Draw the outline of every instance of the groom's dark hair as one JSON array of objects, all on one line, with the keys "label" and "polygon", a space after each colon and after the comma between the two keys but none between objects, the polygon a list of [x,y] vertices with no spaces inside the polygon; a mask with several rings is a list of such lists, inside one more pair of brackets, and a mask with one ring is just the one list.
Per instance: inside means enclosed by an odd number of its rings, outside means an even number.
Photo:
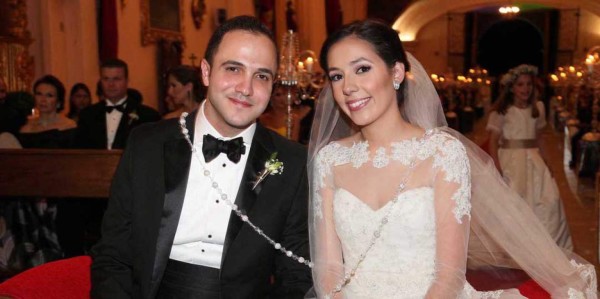
[{"label": "groom's dark hair", "polygon": [[258,19],[252,16],[242,15],[243,16],[238,16],[228,20],[218,27],[213,34],[208,42],[204,57],[211,66],[212,64],[214,56],[226,33],[237,30],[247,31],[259,35],[263,35],[269,38],[272,42],[278,56],[277,46],[273,35],[270,29]]}]

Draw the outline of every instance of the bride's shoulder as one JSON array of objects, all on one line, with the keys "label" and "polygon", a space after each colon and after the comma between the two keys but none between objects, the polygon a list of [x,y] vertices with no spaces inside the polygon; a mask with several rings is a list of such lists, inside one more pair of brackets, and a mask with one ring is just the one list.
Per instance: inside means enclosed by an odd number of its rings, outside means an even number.
[{"label": "bride's shoulder", "polygon": [[317,158],[320,162],[325,163],[344,164],[351,157],[353,152],[366,150],[367,144],[366,142],[360,140],[357,135],[353,135],[339,140],[332,141],[326,145],[318,151]]},{"label": "bride's shoulder", "polygon": [[441,128],[435,128],[437,129],[432,129],[428,139],[430,147],[439,151],[447,153],[449,151],[457,151],[461,153],[465,153],[466,151],[464,146],[460,140],[457,137]]}]

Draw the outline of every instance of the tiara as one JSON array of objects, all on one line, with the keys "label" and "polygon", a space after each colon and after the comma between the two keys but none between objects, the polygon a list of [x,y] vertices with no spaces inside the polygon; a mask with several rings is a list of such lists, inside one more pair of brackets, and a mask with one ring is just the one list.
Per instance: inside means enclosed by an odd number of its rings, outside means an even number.
[{"label": "tiara", "polygon": [[504,86],[512,85],[514,82],[520,75],[525,74],[529,74],[535,77],[538,73],[538,68],[535,66],[526,64],[522,64],[509,70],[506,74],[501,77],[500,83],[503,87]]}]

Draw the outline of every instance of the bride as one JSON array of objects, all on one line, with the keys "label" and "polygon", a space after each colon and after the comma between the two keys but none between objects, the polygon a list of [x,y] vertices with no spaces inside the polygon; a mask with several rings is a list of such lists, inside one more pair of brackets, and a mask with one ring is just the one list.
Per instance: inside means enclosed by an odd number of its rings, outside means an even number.
[{"label": "bride", "polygon": [[411,56],[406,54],[396,32],[384,24],[369,20],[351,23],[328,37],[321,50],[321,63],[331,82],[322,93],[318,104],[309,147],[311,186],[311,255],[314,263],[313,272],[314,287],[318,298],[525,298],[515,289],[478,293],[465,279],[466,267],[502,266],[522,269],[555,298],[596,298],[596,279],[593,266],[573,256],[567,257],[555,244],[531,211],[503,182],[489,157],[458,133],[447,128],[438,96],[421,65]]}]

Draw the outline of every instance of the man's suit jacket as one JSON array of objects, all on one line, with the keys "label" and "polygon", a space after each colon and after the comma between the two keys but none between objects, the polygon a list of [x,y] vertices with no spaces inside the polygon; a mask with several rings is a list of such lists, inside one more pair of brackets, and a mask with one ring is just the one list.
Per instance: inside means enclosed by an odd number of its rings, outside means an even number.
[{"label": "man's suit jacket", "polygon": [[[189,144],[184,140],[177,118],[141,126],[133,132],[112,183],[111,194],[102,229],[102,240],[92,251],[92,298],[153,298],[160,284],[169,256],[183,205],[192,155]],[[306,148],[287,140],[257,124],[240,187],[235,202],[265,233],[283,246],[308,259],[307,198]],[[232,213],[229,220],[220,272],[222,298],[302,298],[311,285],[310,269],[279,252],[249,226]],[[252,183],[273,152],[278,152],[278,159],[285,164],[282,175],[270,175],[252,191]],[[192,137],[196,112],[187,117],[187,126]]]},{"label": "man's suit jacket", "polygon": [[[101,101],[82,110],[79,117],[78,125],[75,140],[75,147],[79,148],[96,149],[107,149],[106,111],[105,109],[106,105],[106,101]],[[112,145],[112,149],[124,149],[130,132],[134,127],[147,122],[154,122],[162,119],[156,110],[141,104],[140,100],[130,96],[128,96],[126,107],[121,119]]]}]

